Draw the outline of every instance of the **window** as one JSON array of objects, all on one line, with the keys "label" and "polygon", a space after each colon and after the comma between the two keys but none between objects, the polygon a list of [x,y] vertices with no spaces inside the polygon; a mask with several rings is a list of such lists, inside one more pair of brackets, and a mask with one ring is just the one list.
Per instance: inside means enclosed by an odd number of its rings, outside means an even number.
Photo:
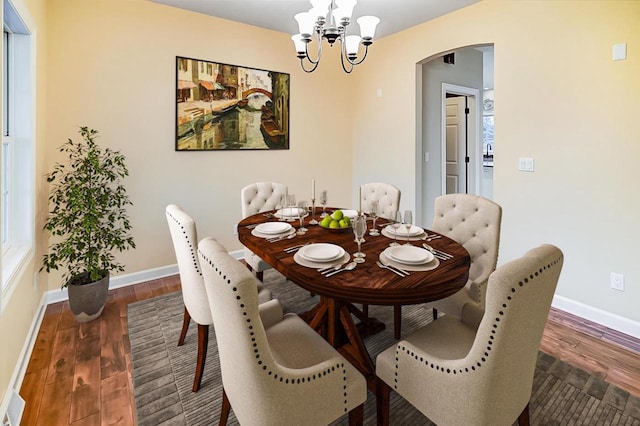
[{"label": "window", "polygon": [[4,15],[3,48],[2,59],[3,63],[2,98],[3,96],[2,147],[0,154],[0,177],[1,183],[0,206],[0,229],[2,246],[0,263],[2,274],[0,297],[0,313],[3,311],[16,285],[33,256],[34,240],[34,169],[35,165],[34,120],[34,76],[32,39],[23,18],[28,18],[24,12],[19,12],[21,4],[20,0],[3,0]]}]

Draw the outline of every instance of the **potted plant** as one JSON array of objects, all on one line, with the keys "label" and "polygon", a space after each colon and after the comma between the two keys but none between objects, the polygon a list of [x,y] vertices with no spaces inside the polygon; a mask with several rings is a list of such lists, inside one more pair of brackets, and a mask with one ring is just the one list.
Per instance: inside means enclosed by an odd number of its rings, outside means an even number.
[{"label": "potted plant", "polygon": [[77,143],[70,139],[58,149],[66,155],[66,164],[58,163],[46,177],[51,186],[49,202],[51,208],[44,225],[56,242],[50,245],[48,254],[44,255],[42,268],[48,272],[64,267],[62,287],[67,287],[71,311],[79,322],[90,321],[100,316],[105,305],[111,272],[124,271],[124,267],[115,260],[114,252],[136,247],[130,233],[131,227],[125,208],[131,204],[121,180],[128,175],[124,156],[117,151],[108,148],[102,149],[95,141],[99,131],[81,126],[79,132],[84,141]]}]

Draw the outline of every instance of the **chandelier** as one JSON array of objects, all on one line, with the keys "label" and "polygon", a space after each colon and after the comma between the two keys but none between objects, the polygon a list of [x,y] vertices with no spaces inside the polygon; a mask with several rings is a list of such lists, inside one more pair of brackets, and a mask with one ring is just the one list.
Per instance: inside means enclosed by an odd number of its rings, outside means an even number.
[{"label": "chandelier", "polygon": [[[341,46],[341,62],[343,70],[347,73],[351,73],[354,66],[363,62],[367,55],[369,46],[373,43],[373,38],[376,26],[380,20],[374,16],[363,16],[357,19],[360,29],[361,35],[346,35],[347,28],[351,22],[351,15],[358,0],[310,0],[312,8],[309,12],[302,12],[295,15],[295,19],[298,23],[300,33],[292,36],[298,58],[300,58],[302,69],[308,73],[313,72],[318,66],[321,60],[323,40],[327,41],[331,48],[338,39]],[[309,54],[309,46],[314,34],[317,41],[317,50],[314,60]],[[364,45],[364,54],[358,58],[360,44]]]}]

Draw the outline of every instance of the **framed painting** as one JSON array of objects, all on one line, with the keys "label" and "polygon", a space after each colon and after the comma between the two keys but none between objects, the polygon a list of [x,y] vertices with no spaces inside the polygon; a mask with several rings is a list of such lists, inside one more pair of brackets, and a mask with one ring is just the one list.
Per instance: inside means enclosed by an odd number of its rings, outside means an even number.
[{"label": "framed painting", "polygon": [[269,150],[289,149],[289,74],[176,56],[176,151]]}]

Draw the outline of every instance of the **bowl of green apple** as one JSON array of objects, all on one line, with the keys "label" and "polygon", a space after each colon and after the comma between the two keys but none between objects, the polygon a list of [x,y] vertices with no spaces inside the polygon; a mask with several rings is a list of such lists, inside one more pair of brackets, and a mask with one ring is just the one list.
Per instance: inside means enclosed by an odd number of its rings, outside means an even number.
[{"label": "bowl of green apple", "polygon": [[351,221],[349,217],[344,215],[341,210],[336,210],[331,214],[326,216],[320,221],[319,225],[324,228],[333,231],[343,231],[349,229],[351,226]]}]

